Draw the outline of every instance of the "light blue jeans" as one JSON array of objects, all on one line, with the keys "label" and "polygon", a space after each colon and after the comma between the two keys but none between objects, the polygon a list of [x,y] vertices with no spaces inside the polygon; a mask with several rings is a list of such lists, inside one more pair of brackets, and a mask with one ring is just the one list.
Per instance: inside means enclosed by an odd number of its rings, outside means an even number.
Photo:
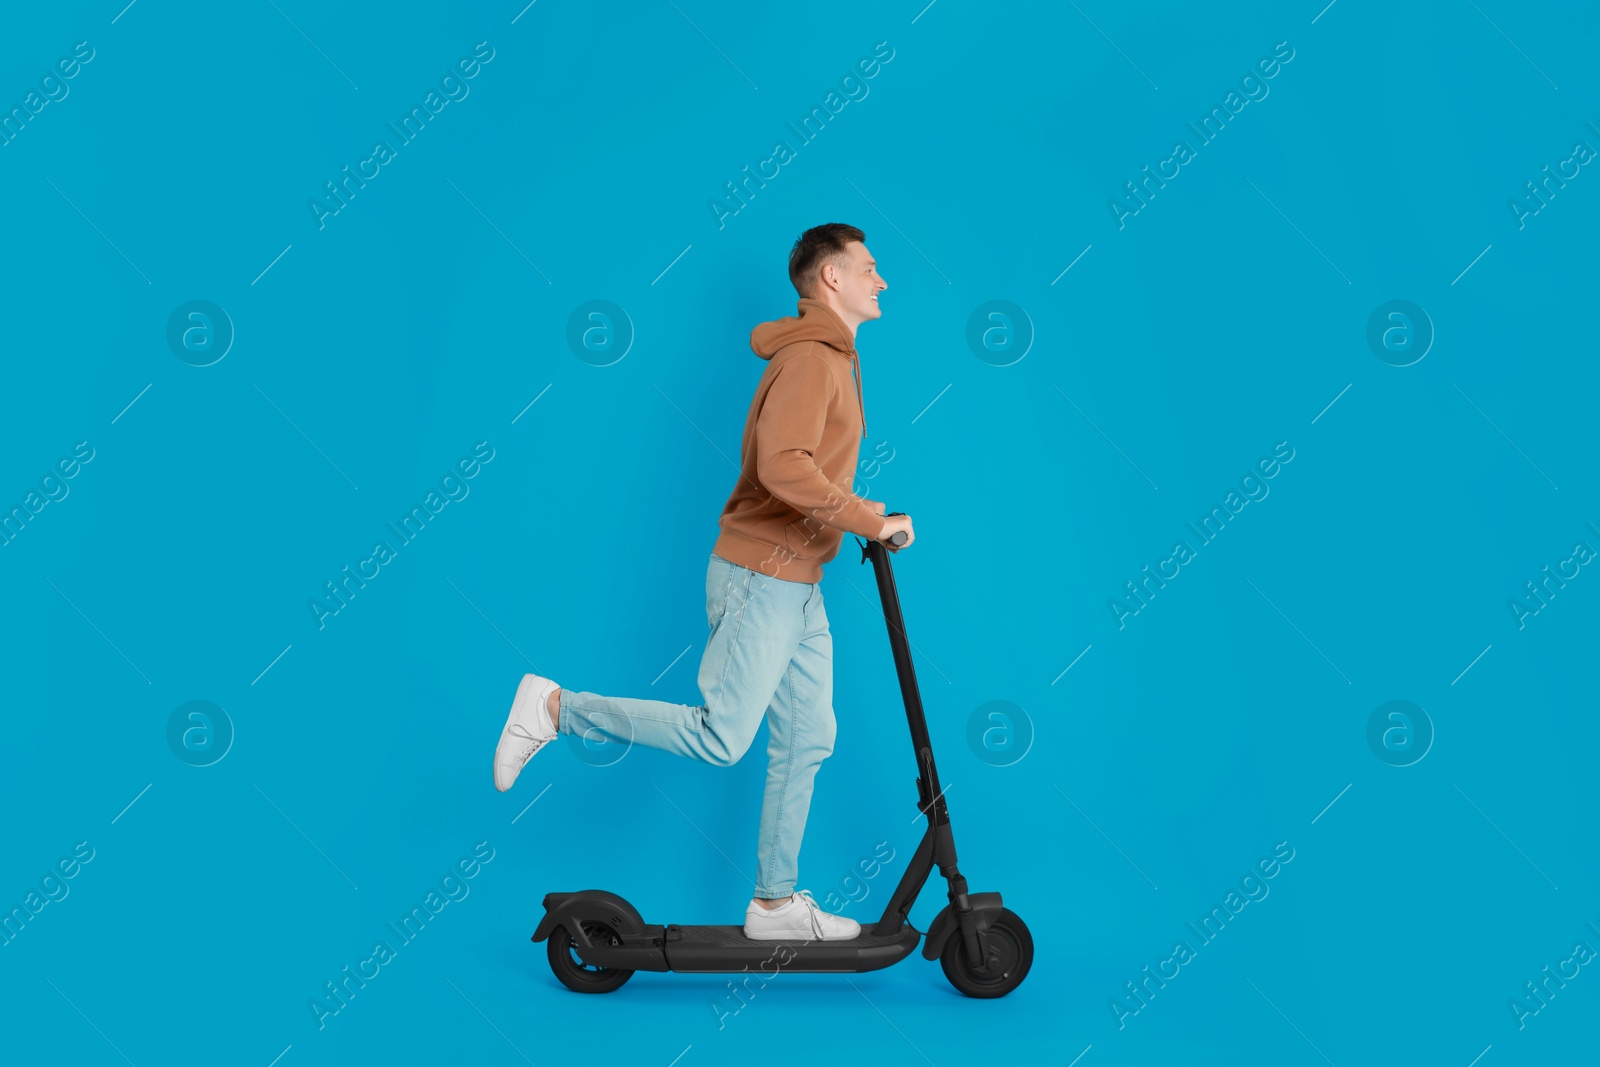
[{"label": "light blue jeans", "polygon": [[561,689],[559,731],[637,743],[726,767],[736,763],[752,744],[764,715],[769,725],[768,763],[759,828],[755,897],[783,898],[795,889],[800,849],[817,769],[833,749],[836,728],[832,704],[832,644],[820,585],[778,580],[710,554],[706,585],[706,608],[710,633],[697,678],[704,704],[686,705],[654,700],[607,696]]}]

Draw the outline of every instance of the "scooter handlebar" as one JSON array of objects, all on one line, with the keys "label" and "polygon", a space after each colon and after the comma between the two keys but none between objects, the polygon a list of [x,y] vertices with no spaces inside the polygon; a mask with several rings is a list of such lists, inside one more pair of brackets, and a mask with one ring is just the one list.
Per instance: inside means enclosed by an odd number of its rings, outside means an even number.
[{"label": "scooter handlebar", "polygon": [[[907,542],[907,535],[905,531],[901,530],[896,532],[885,540],[896,547],[902,547]],[[899,512],[891,512],[886,517],[906,514]]]}]

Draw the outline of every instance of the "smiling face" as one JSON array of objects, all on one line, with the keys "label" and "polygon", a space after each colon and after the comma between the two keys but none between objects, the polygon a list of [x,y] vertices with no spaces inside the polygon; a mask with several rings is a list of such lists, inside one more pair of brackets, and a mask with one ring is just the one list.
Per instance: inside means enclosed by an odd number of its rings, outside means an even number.
[{"label": "smiling face", "polygon": [[864,321],[881,317],[878,294],[887,288],[887,284],[878,273],[875,261],[863,242],[852,240],[847,246],[843,262],[825,262],[822,267],[819,294],[852,329]]}]

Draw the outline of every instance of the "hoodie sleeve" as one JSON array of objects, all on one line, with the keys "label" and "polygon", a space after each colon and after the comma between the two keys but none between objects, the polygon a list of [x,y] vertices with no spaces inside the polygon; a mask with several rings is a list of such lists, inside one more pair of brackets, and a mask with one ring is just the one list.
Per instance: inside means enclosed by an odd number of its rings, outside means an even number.
[{"label": "hoodie sleeve", "polygon": [[834,379],[828,367],[814,356],[804,356],[787,361],[777,372],[769,388],[756,422],[755,443],[758,479],[769,492],[809,518],[859,536],[873,538],[882,530],[884,520],[866,500],[829,482],[813,459],[822,437]]}]

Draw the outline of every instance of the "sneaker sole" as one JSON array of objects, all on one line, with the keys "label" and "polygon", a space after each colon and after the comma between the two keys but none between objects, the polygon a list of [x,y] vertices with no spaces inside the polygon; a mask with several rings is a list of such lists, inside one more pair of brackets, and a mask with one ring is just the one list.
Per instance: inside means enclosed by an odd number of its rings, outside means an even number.
[{"label": "sneaker sole", "polygon": [[[502,793],[512,788],[523,767],[516,768],[507,784],[502,787],[499,780],[500,746],[504,744],[510,725],[525,717],[524,709],[544,693],[543,685],[552,680],[528,673],[520,682],[511,710],[503,727],[500,741],[497,745],[494,763],[494,776],[495,788]],[[531,710],[536,719],[541,723],[548,720],[548,712],[540,709],[535,705]],[[541,746],[534,756],[546,746]]]}]

